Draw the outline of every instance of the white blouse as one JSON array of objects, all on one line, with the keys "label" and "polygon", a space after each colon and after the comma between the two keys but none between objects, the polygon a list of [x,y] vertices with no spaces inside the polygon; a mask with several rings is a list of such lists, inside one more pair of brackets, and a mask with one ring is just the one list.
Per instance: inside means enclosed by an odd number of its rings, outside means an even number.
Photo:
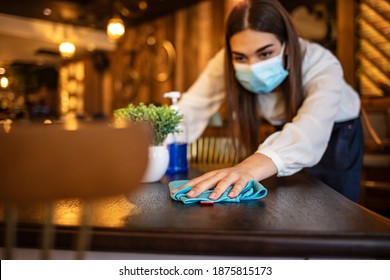
[{"label": "white blouse", "polygon": [[[285,124],[282,130],[271,134],[264,142],[260,144],[256,153],[261,153],[272,159],[278,170],[277,176],[286,176],[294,174],[303,168],[313,166],[318,163],[326,149],[334,123],[348,120],[358,117],[360,110],[360,99],[356,91],[345,82],[341,65],[335,56],[328,50],[318,44],[300,39],[300,43],[303,57],[302,70],[304,98],[304,102],[291,122]],[[210,61],[207,66],[192,86],[183,95],[179,103],[180,109],[184,115],[188,130],[189,143],[196,140],[202,133],[206,127],[211,116],[218,111],[225,98],[224,81],[224,50],[220,50]],[[273,125],[279,125],[285,123],[284,100],[280,92],[273,92],[267,95],[258,95],[259,108],[263,117]]]}]

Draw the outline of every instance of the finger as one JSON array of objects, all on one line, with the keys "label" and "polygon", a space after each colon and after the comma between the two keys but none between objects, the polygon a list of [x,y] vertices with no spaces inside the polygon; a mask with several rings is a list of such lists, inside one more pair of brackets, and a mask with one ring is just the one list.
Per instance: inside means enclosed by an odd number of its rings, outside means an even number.
[{"label": "finger", "polygon": [[198,177],[192,179],[185,185],[189,185],[193,186],[197,185],[202,182],[209,179],[210,178],[214,177],[219,171],[219,170],[215,171],[212,171],[204,174]]},{"label": "finger", "polygon": [[203,181],[208,179],[209,178],[214,176],[215,171],[213,171],[204,174],[198,177],[192,179],[185,184],[175,189],[171,192],[173,194],[186,187],[189,186],[193,187],[194,186]]},{"label": "finger", "polygon": [[192,190],[188,193],[187,194],[188,197],[196,197],[198,196],[205,191],[212,188],[216,186],[219,181],[224,178],[227,174],[226,172],[219,172],[212,176],[208,178],[209,179],[204,180],[193,186]]},{"label": "finger", "polygon": [[233,198],[240,194],[247,184],[247,182],[243,180],[238,180],[234,185],[233,189],[229,192],[228,196],[231,198]]},{"label": "finger", "polygon": [[215,200],[221,197],[221,196],[226,190],[226,189],[234,183],[236,179],[235,176],[230,175],[220,180],[213,191],[210,195],[209,198]]}]

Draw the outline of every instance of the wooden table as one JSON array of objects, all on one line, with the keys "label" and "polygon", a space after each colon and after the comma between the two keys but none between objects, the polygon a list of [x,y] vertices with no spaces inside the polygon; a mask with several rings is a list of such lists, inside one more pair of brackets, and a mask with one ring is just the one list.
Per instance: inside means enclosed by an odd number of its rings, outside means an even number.
[{"label": "wooden table", "polygon": [[[366,258],[385,259],[390,258],[390,221],[350,201],[326,185],[303,173],[288,177],[280,178],[273,177],[262,182],[269,192],[263,200],[240,203],[220,203],[213,206],[185,205],[170,198],[167,184],[171,180],[198,176],[201,171],[191,170],[189,174],[169,178],[165,176],[161,182],[145,184],[131,195],[93,201],[92,232],[91,250],[121,252],[137,252],[167,254],[181,254],[235,256],[247,256],[293,258]],[[56,248],[71,248],[77,232],[82,202],[75,200],[63,200],[55,203],[54,222],[56,226]],[[24,247],[38,247],[44,210],[43,206],[31,206],[19,211],[18,238],[18,245]],[[4,223],[0,227],[0,234],[4,235]]]}]

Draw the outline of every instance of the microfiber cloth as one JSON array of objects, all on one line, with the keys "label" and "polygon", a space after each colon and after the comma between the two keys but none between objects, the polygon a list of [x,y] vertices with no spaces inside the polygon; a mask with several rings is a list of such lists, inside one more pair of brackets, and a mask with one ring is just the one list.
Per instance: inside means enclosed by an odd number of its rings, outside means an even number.
[{"label": "microfiber cloth", "polygon": [[178,188],[181,186],[186,184],[190,180],[176,180],[169,183],[170,194],[172,199],[176,200],[181,201],[185,204],[200,202],[208,202],[212,203],[223,202],[239,202],[249,200],[254,200],[264,198],[267,194],[267,189],[261,184],[257,181],[251,180],[246,186],[237,197],[233,198],[228,197],[228,194],[233,187],[233,186],[228,187],[226,191],[221,195],[221,197],[215,200],[212,200],[207,197],[212,193],[213,189],[207,190],[202,193],[197,197],[193,198],[188,198],[186,194],[191,190],[192,186],[187,186],[179,191],[173,194],[172,193],[173,190]]}]

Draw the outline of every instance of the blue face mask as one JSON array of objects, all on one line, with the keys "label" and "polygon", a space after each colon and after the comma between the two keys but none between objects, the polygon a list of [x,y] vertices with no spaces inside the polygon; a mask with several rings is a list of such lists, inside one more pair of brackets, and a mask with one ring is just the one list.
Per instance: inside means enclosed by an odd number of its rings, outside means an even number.
[{"label": "blue face mask", "polygon": [[283,44],[281,52],[278,56],[262,61],[252,64],[234,63],[235,75],[240,84],[246,89],[251,92],[257,94],[267,94],[271,92],[285,80],[288,75],[288,71],[283,68],[282,59],[284,51],[285,44]]}]

